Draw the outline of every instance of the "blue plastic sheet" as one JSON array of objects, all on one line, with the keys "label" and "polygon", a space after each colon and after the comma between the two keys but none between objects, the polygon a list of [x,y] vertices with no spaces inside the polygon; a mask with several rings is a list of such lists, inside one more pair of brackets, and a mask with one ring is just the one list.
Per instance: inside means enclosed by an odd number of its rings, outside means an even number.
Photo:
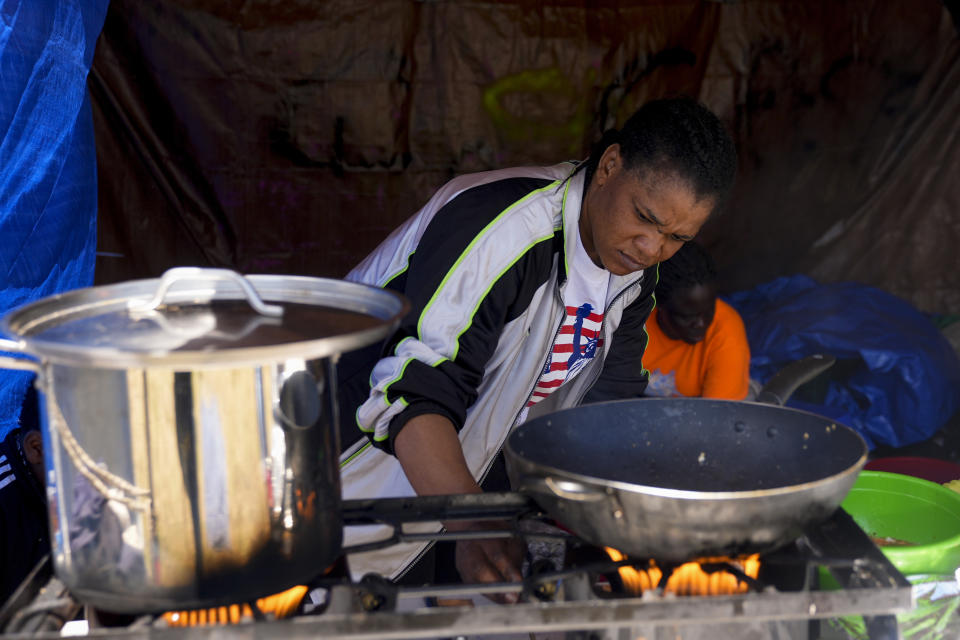
[{"label": "blue plastic sheet", "polygon": [[904,301],[878,289],[854,283],[819,284],[804,275],[782,278],[724,298],[742,314],[751,348],[751,377],[765,383],[780,367],[813,353],[827,353],[839,358],[843,375],[827,371],[827,387],[821,402],[815,403],[792,397],[788,405],[822,414],[856,429],[872,447],[882,445],[897,447],[929,439],[960,407],[960,361],[949,343],[928,318]]},{"label": "blue plastic sheet", "polygon": [[[93,282],[96,236],[96,162],[91,110],[86,84],[97,38],[103,25],[109,0],[0,0],[0,314],[30,301],[62,291],[89,285]],[[16,425],[30,374],[0,370],[0,440]]]}]

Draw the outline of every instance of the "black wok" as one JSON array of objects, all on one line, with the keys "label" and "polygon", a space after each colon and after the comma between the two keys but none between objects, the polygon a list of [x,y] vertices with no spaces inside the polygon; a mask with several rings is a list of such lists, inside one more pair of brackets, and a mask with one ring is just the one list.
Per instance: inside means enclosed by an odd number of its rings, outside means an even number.
[{"label": "black wok", "polygon": [[586,405],[535,418],[514,430],[505,444],[506,465],[514,488],[533,497],[548,514],[591,543],[613,547],[634,557],[680,562],[698,557],[733,556],[766,551],[795,539],[810,525],[825,520],[838,508],[867,459],[867,445],[855,431],[819,415],[774,405],[693,398],[646,398]]}]

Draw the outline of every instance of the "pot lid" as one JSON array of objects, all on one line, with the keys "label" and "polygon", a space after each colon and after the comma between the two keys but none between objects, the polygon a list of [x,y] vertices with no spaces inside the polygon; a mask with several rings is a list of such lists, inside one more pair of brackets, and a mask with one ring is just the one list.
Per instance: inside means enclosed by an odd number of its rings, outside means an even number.
[{"label": "pot lid", "polygon": [[283,275],[242,275],[229,270],[183,267],[169,270],[160,278],[80,289],[39,300],[7,313],[0,322],[0,330],[16,342],[16,351],[61,364],[108,367],[155,366],[185,367],[264,364],[293,358],[312,359],[354,350],[385,338],[409,308],[405,299],[395,292],[345,280]]}]

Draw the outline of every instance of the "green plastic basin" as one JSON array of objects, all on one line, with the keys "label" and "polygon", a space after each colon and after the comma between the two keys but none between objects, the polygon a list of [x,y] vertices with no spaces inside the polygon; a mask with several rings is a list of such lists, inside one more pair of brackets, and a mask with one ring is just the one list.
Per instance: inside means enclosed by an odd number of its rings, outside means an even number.
[{"label": "green plastic basin", "polygon": [[[842,505],[864,531],[876,538],[889,537],[914,544],[910,546],[880,546],[882,553],[915,585],[926,581],[954,580],[953,572],[960,564],[960,494],[928,480],[896,473],[866,470],[861,472]],[[914,609],[896,616],[901,637],[910,639],[946,637],[940,633],[955,613],[958,605],[954,597],[933,601],[928,598],[918,598]],[[830,620],[831,625],[842,630],[851,638],[866,638],[866,627],[861,616],[845,616]],[[825,568],[820,567],[820,589],[837,590],[840,586]]]},{"label": "green plastic basin", "polygon": [[877,471],[862,471],[841,505],[865,532],[876,538],[892,538],[913,544],[909,546],[879,546],[884,554],[904,575],[929,574],[952,574],[960,565],[960,494],[933,482],[906,475]]}]

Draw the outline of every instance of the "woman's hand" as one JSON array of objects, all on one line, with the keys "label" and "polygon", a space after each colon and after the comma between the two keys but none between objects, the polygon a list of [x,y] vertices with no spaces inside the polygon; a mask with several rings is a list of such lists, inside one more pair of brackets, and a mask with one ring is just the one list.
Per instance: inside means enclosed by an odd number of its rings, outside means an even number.
[{"label": "woman's hand", "polygon": [[[464,583],[518,582],[523,579],[520,571],[523,555],[523,546],[519,539],[512,537],[468,540],[459,540],[456,545],[456,567]],[[477,530],[486,528],[500,529],[508,525],[508,523],[483,522],[456,522],[448,524],[447,531]],[[489,595],[489,599],[502,604],[512,604],[518,601],[519,594],[515,592]]]},{"label": "woman's hand", "polygon": [[[466,463],[456,430],[447,418],[433,414],[425,414],[412,418],[396,436],[395,451],[409,481],[418,495],[449,495],[481,492]],[[522,544],[516,539],[495,538],[458,541],[456,547],[456,567],[465,583],[515,582],[522,579],[520,571],[523,552]],[[505,523],[492,523],[488,521],[455,521],[444,524],[448,531],[456,531],[503,528]],[[491,595],[492,600],[503,603],[517,602],[517,593]]]}]

